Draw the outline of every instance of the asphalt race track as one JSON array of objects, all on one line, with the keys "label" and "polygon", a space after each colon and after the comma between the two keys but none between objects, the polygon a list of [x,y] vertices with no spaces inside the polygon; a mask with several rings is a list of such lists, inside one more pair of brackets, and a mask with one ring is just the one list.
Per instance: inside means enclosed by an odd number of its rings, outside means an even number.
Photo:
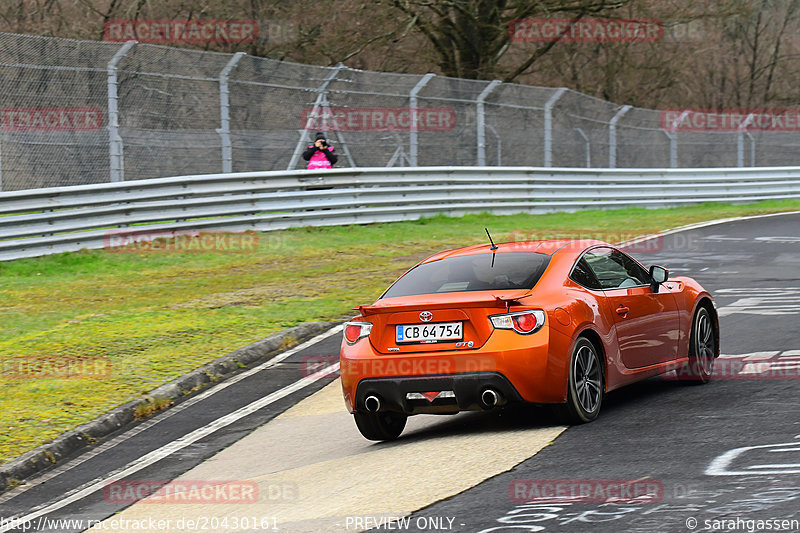
[{"label": "asphalt race track", "polygon": [[[663,264],[674,275],[692,275],[714,294],[721,318],[722,356],[716,363],[716,379],[705,386],[686,385],[663,376],[608,394],[598,421],[565,429],[540,410],[512,408],[501,413],[466,413],[451,417],[414,417],[398,442],[377,444],[362,439],[344,408],[335,374],[340,335],[337,329],[272,361],[219,384],[16,489],[0,495],[0,531],[84,531],[151,531],[435,531],[578,532],[796,531],[800,530],[800,229],[800,213],[715,224],[665,235],[634,245],[628,250],[645,264]],[[171,501],[135,501],[136,490],[152,490],[177,477]],[[213,490],[195,490],[195,500],[175,497],[213,482]]]},{"label": "asphalt race track", "polygon": [[[609,394],[597,422],[570,428],[551,446],[513,469],[449,500],[435,504],[412,516],[409,530],[420,531],[425,518],[455,517],[463,531],[547,532],[658,532],[779,530],[780,524],[758,524],[757,520],[800,520],[800,292],[800,215],[794,214],[733,222],[670,235],[634,247],[632,252],[645,263],[668,266],[672,275],[691,275],[715,295],[720,317],[722,358],[717,361],[717,380],[700,387],[657,378]],[[618,494],[624,502],[601,501],[603,494],[616,496],[614,480],[640,481],[632,487],[645,493],[638,503],[635,494]],[[584,483],[593,490],[588,498],[574,485]],[[799,531],[799,526],[790,522],[784,531]],[[525,495],[540,498],[526,503]]]}]

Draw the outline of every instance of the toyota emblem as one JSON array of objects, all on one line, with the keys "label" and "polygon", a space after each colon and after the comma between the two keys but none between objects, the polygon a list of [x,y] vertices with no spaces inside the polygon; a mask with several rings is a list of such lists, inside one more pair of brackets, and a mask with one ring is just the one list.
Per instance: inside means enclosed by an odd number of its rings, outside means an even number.
[{"label": "toyota emblem", "polygon": [[420,320],[424,322],[428,322],[432,320],[433,316],[431,312],[427,311],[422,311],[419,316]]}]

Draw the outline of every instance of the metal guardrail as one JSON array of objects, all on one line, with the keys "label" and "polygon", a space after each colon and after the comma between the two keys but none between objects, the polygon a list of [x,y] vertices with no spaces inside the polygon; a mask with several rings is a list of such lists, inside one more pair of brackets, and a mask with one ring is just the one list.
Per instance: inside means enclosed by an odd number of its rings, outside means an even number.
[{"label": "metal guardrail", "polygon": [[176,231],[266,231],[304,226],[322,226],[410,220],[437,214],[457,215],[480,212],[497,214],[528,213],[631,206],[674,206],[705,202],[744,202],[771,199],[800,198],[800,167],[733,169],[564,169],[517,167],[422,167],[338,169],[323,171],[279,171],[187,176],[92,185],[50,188],[0,193],[0,261],[107,246],[110,236],[125,231],[171,232]]}]

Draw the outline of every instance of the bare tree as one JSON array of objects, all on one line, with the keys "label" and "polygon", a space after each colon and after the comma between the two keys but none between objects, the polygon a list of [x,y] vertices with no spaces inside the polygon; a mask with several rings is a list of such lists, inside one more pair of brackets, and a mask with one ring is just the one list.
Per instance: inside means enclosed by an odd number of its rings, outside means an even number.
[{"label": "bare tree", "polygon": [[[436,72],[448,76],[567,87],[611,101],[647,107],[696,107],[709,108],[794,106],[800,97],[800,0],[341,0],[323,5],[303,1],[267,0],[7,0],[0,3],[0,31],[86,39],[103,39],[104,24],[113,19],[252,19],[259,23],[259,35],[256,41],[237,43],[174,44],[180,46],[228,52],[244,51],[252,55],[311,64],[333,65],[342,62],[353,68],[408,73]],[[656,42],[572,42],[568,39],[522,43],[510,30],[515,20],[554,19],[582,22],[589,17],[663,21],[665,36]],[[676,31],[688,27],[697,31],[695,35],[676,36]]]},{"label": "bare tree", "polygon": [[502,62],[512,43],[510,25],[516,20],[534,17],[565,17],[576,21],[587,15],[602,16],[611,15],[630,0],[438,0],[384,0],[405,17],[409,24],[427,40],[433,49],[439,69],[444,75],[474,79],[491,79],[500,77],[509,82],[517,80],[541,57],[547,53],[556,45],[557,41],[539,43],[526,55],[511,62]]},{"label": "bare tree", "polygon": [[756,0],[736,0],[725,3],[729,14],[704,27],[705,36],[703,47],[698,49],[685,69],[697,74],[690,80],[688,92],[699,106],[708,109],[740,108],[744,109],[763,108],[787,105],[795,105],[800,97],[800,89],[797,84],[800,64],[798,33],[800,29],[800,2],[793,0],[760,1]]}]

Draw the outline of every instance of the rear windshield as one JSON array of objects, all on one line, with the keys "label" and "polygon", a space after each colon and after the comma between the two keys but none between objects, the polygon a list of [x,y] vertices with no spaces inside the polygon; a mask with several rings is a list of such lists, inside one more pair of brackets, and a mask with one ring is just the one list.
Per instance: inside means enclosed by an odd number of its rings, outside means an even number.
[{"label": "rear windshield", "polygon": [[418,265],[403,276],[384,294],[384,298],[437,293],[517,289],[531,289],[537,283],[550,260],[550,255],[527,252],[514,252],[494,253],[488,252],[480,255],[456,256]]}]

